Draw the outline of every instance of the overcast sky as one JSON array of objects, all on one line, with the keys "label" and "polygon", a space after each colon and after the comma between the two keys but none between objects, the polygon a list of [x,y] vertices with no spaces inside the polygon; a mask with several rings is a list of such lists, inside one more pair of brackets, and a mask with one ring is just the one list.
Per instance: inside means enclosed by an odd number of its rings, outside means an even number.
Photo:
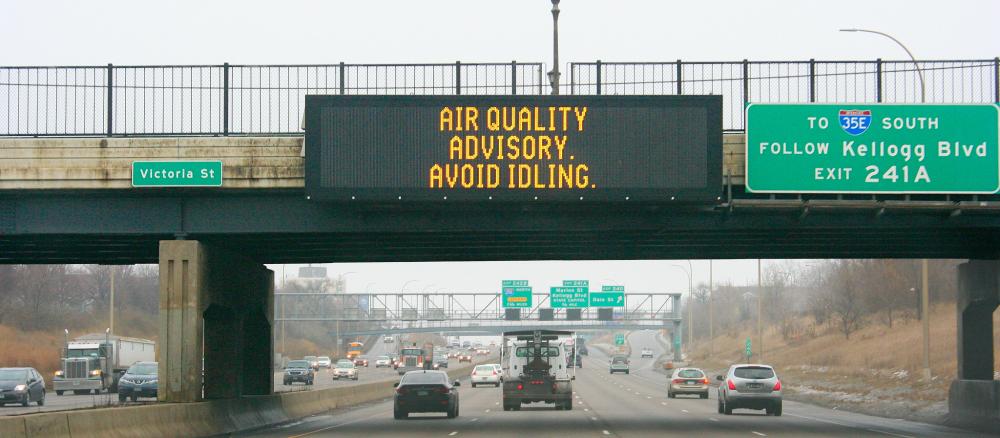
[{"label": "overcast sky", "polygon": [[[0,0],[0,41],[4,41],[0,64],[11,65],[55,65],[219,63],[377,63],[478,61],[487,62],[529,61],[552,63],[550,0],[436,1],[392,0],[364,1],[249,0],[231,1],[152,1]],[[561,61],[671,61],[680,59],[696,61],[822,59],[903,59],[906,55],[889,40],[873,35],[839,33],[837,29],[849,27],[870,28],[890,33],[908,45],[919,59],[992,58],[1000,54],[1000,0],[848,0],[826,1],[785,0],[679,1],[563,0],[560,6]]]},{"label": "overcast sky", "polygon": [[[369,1],[242,0],[238,1],[94,1],[0,0],[0,65],[76,65],[125,64],[316,63],[495,62],[543,62],[552,66],[550,0],[438,1],[389,0]],[[907,57],[893,42],[875,35],[837,32],[839,28],[870,28],[895,35],[921,59],[992,59],[1000,54],[1000,0],[866,0],[806,1],[802,0],[656,1],[565,0],[560,4],[561,61],[655,61],[802,60],[811,58],[828,60],[903,59]],[[329,265],[330,276],[346,272],[350,290],[405,291],[497,291],[501,279],[528,279],[539,291],[567,279],[589,279],[592,287],[614,282],[634,291],[686,291],[688,277],[670,261],[555,262]],[[756,283],[756,261],[716,261],[715,281],[747,284]],[[695,283],[708,281],[708,261],[694,261]],[[298,266],[291,266],[284,274],[294,278]],[[765,262],[765,266],[785,266],[787,262]],[[282,276],[281,266],[274,266],[278,279]]]}]

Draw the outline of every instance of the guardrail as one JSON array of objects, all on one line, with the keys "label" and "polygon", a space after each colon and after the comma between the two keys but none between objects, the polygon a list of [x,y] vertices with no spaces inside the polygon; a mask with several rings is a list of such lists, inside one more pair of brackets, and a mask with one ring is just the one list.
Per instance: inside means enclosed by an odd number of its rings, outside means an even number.
[{"label": "guardrail", "polygon": [[[426,64],[219,65],[145,66],[68,66],[0,67],[0,136],[34,137],[47,136],[110,136],[257,135],[280,136],[299,135],[305,94],[548,94],[542,63],[452,63]],[[716,94],[724,96],[724,130],[743,131],[743,107],[750,102],[919,102],[920,82],[912,61],[868,61],[753,61],[703,62],[570,62],[569,81],[560,91],[569,94]],[[1000,58],[976,60],[926,60],[917,62],[925,76],[928,103],[979,103],[1000,102]]]},{"label": "guardrail", "polygon": [[0,136],[108,136],[257,135],[301,135],[301,120],[305,94],[543,94],[542,63],[502,63],[372,64],[278,65],[223,65],[74,66],[0,67],[0,132]]},{"label": "guardrail", "polygon": [[[658,95],[711,94],[724,95],[723,124],[725,131],[743,131],[745,127],[744,105],[753,102],[796,102],[905,103],[921,102],[920,77],[912,61],[876,59],[872,61],[829,61],[825,60],[785,61],[686,62],[576,62],[570,64],[570,94],[599,94],[621,95],[654,94]],[[926,101],[930,103],[1000,103],[1000,58],[976,60],[928,60],[916,61],[926,81]]]}]

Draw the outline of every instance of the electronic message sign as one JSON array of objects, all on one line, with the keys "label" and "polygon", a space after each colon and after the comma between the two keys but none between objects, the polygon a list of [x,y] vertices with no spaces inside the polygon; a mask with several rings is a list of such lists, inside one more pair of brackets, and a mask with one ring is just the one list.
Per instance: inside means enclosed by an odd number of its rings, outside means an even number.
[{"label": "electronic message sign", "polygon": [[305,130],[306,192],[310,199],[347,202],[470,201],[518,201],[714,202],[721,192],[721,96],[313,96],[306,96]]},{"label": "electronic message sign", "polygon": [[746,187],[748,191],[767,193],[799,193],[994,194],[1000,189],[1000,110],[995,104],[751,104],[747,109]]}]

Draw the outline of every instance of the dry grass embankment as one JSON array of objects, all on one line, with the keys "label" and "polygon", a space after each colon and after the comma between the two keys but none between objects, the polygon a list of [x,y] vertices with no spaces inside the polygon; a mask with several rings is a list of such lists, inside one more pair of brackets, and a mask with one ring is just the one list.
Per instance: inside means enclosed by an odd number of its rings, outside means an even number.
[{"label": "dry grass embankment", "polygon": [[[790,340],[784,339],[776,326],[765,329],[763,359],[753,358],[753,362],[762,361],[776,367],[792,398],[880,415],[937,422],[946,411],[949,386],[956,374],[956,312],[954,304],[938,304],[931,307],[930,324],[930,366],[933,378],[929,381],[922,380],[922,328],[919,320],[896,321],[891,329],[881,322],[871,321],[848,338],[831,326],[815,326],[808,317],[797,321],[809,333]],[[714,337],[714,355],[709,354],[709,343],[699,342],[690,357],[695,365],[714,370],[722,370],[732,363],[746,361],[742,357],[745,339],[752,336],[755,352],[760,349],[754,325],[749,324]],[[994,341],[1000,341],[1000,310],[994,314]],[[1000,355],[996,355],[994,369],[1000,370]]]}]

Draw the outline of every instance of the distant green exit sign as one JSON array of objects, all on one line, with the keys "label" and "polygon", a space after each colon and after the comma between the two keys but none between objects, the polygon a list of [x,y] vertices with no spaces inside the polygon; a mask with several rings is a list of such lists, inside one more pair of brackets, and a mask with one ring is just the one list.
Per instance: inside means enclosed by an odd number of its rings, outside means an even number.
[{"label": "distant green exit sign", "polygon": [[132,187],[222,187],[222,161],[132,161]]},{"label": "distant green exit sign", "polygon": [[994,194],[1000,189],[1000,106],[989,104],[948,105],[942,104],[750,104],[746,110],[746,187],[749,192],[785,193]]}]

